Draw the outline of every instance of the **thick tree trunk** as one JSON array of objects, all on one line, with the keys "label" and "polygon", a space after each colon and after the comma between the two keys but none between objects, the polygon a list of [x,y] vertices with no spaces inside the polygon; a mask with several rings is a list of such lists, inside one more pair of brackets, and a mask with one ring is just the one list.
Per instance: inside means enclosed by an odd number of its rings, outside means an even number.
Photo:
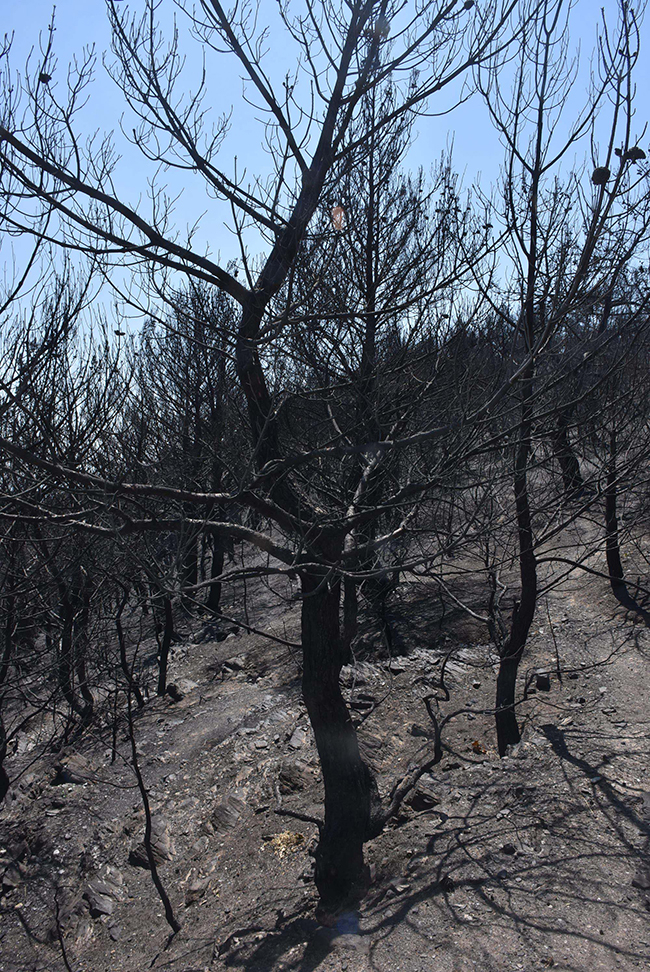
[{"label": "thick tree trunk", "polygon": [[[525,639],[514,637],[511,632],[500,660],[497,678],[496,697],[496,711],[495,716],[498,750],[500,756],[506,755],[508,745],[515,745],[520,741],[521,737],[515,709],[516,693],[516,684],[519,666],[525,645]],[[515,613],[520,609],[516,606]]]},{"label": "thick tree trunk", "polygon": [[372,811],[376,788],[371,772],[361,758],[355,730],[339,687],[339,674],[346,657],[339,633],[340,583],[326,579],[325,574],[308,573],[302,577],[303,604],[302,608],[303,694],[318,748],[325,790],[325,818],[316,854],[315,881],[324,909],[332,910],[351,902],[362,886],[364,875],[363,843],[372,833]]}]

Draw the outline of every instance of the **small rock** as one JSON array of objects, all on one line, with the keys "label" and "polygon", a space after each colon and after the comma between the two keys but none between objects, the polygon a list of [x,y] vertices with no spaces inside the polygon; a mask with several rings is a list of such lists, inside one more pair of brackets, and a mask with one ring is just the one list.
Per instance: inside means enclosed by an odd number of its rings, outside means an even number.
[{"label": "small rock", "polygon": [[422,778],[417,784],[412,793],[408,802],[413,809],[417,812],[423,811],[432,808],[440,803],[440,799],[433,787],[433,782],[429,779]]},{"label": "small rock", "polygon": [[120,939],[123,930],[121,925],[117,924],[113,924],[109,929],[109,934],[110,938],[114,941],[118,941]]},{"label": "small rock", "polygon": [[10,891],[20,886],[22,879],[18,868],[14,866],[9,866],[4,872],[1,879],[2,889],[5,891]]},{"label": "small rock", "polygon": [[[158,865],[172,859],[174,855],[174,850],[169,831],[169,825],[163,816],[157,815],[152,817],[151,848],[155,864]],[[141,843],[129,853],[129,863],[137,867],[149,869],[149,861],[144,843]]]},{"label": "small rock", "polygon": [[287,793],[303,789],[312,782],[313,778],[308,766],[303,762],[296,760],[285,760],[281,766],[279,776],[279,785],[281,793]]},{"label": "small rock", "polygon": [[188,906],[203,897],[210,886],[210,879],[208,877],[195,879],[188,887],[185,894],[185,905]]},{"label": "small rock", "polygon": [[406,893],[411,890],[411,885],[407,883],[403,882],[396,882],[391,884],[391,889],[396,895],[400,895]]},{"label": "small rock", "polygon": [[200,837],[193,843],[191,848],[195,855],[203,855],[207,850],[209,846],[209,841],[208,836],[204,835]]},{"label": "small rock", "polygon": [[175,683],[180,691],[186,695],[199,687],[199,683],[189,678],[178,678]]},{"label": "small rock", "polygon": [[230,794],[227,798],[216,806],[212,814],[211,821],[216,831],[222,831],[234,828],[239,821],[246,807],[245,801],[236,795]]},{"label": "small rock", "polygon": [[235,672],[238,671],[242,671],[246,666],[246,659],[244,655],[237,655],[225,661],[223,667],[227,671]]},{"label": "small rock", "polygon": [[428,738],[431,736],[431,732],[426,728],[422,727],[417,724],[413,724],[409,730],[410,735],[414,737],[419,737]]},{"label": "small rock", "polygon": [[93,926],[88,916],[83,916],[79,921],[75,930],[75,940],[78,947],[85,944],[91,940],[93,936]]},{"label": "small rock", "polygon": [[55,776],[51,784],[57,786],[66,784],[79,785],[89,782],[96,781],[97,777],[93,772],[87,759],[77,753],[69,756],[65,756],[55,764]]},{"label": "small rock", "polygon": [[631,882],[633,887],[643,890],[650,890],[650,868],[648,869],[639,869]]},{"label": "small rock", "polygon": [[180,702],[185,696],[176,683],[169,683],[166,688],[166,693],[174,703]]},{"label": "small rock", "polygon": [[549,673],[543,672],[538,672],[536,675],[536,688],[540,691],[550,691],[551,686],[550,677]]},{"label": "small rock", "polygon": [[303,727],[297,727],[292,734],[288,744],[290,748],[296,750],[302,748],[307,743],[308,735],[307,730]]},{"label": "small rock", "polygon": [[398,659],[391,659],[386,667],[389,672],[394,675],[400,674],[406,671],[407,666],[404,662]]},{"label": "small rock", "polygon": [[87,901],[89,905],[90,913],[93,918],[97,918],[103,915],[110,915],[113,913],[114,903],[110,897],[94,888],[89,885],[84,893],[84,897]]},{"label": "small rock", "polygon": [[516,848],[512,843],[507,843],[502,846],[501,850],[504,854],[512,856],[516,854]]},{"label": "small rock", "polygon": [[31,852],[29,845],[26,840],[20,840],[15,843],[8,845],[7,849],[12,859],[17,862],[30,857]]}]

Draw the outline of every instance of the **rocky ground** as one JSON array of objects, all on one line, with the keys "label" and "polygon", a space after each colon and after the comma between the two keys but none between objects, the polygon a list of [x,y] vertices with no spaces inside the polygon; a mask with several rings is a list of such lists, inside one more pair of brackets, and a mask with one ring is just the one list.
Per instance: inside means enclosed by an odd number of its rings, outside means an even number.
[{"label": "rocky ground", "polygon": [[[650,968],[650,784],[647,777],[650,632],[616,607],[605,583],[588,577],[541,605],[521,680],[530,675],[531,693],[520,709],[524,740],[503,760],[496,755],[491,707],[494,693],[494,658],[481,625],[450,611],[441,624],[431,592],[406,586],[395,609],[396,657],[385,658],[372,625],[363,633],[355,664],[343,670],[343,684],[359,726],[360,743],[385,792],[410,763],[431,753],[431,725],[422,698],[434,692],[442,659],[451,652],[445,673],[451,700],[440,703],[441,716],[462,709],[444,731],[444,759],[422,782],[395,822],[366,848],[372,883],[359,911],[342,914],[331,928],[317,924],[311,864],[317,826],[275,812],[279,808],[318,818],[322,811],[322,792],[313,740],[299,692],[299,656],[294,650],[239,628],[222,641],[201,640],[202,626],[194,623],[174,650],[171,675],[182,699],[155,699],[134,716],[139,760],[151,799],[156,860],[182,930],[172,939],[142,851],[144,815],[123,723],[114,750],[109,720],[66,753],[43,753],[35,732],[11,763],[23,771],[0,813],[1,914],[0,969],[99,972],[146,969],[340,972],[525,972],[547,968],[596,972]],[[249,618],[252,625],[292,643],[298,640],[298,607],[270,601]]]}]

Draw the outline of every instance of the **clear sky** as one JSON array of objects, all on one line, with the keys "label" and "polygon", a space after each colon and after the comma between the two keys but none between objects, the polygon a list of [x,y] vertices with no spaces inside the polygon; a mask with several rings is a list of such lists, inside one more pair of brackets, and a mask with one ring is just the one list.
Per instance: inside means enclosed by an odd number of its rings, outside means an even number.
[{"label": "clear sky", "polygon": [[[502,152],[481,100],[475,97],[448,116],[422,119],[410,159],[413,165],[430,166],[453,139],[455,168],[464,175],[465,184],[470,185],[479,179],[486,190],[497,175]],[[100,0],[58,0],[56,11],[56,44],[61,80],[66,63],[85,46],[94,44],[99,55],[109,47],[109,34],[104,3]],[[214,202],[207,198],[201,184],[193,185],[191,178],[173,185],[174,192],[183,187],[182,201],[176,209],[183,222],[191,223],[204,213],[199,239],[208,244],[213,254],[220,252],[223,263],[238,255],[236,240],[222,225],[228,215]],[[53,6],[48,0],[3,1],[2,30],[15,35],[11,64],[15,70],[21,68],[31,47],[38,44],[39,30],[45,34]],[[87,131],[117,129],[124,107],[122,95],[105,73],[100,59],[88,106],[81,119]],[[260,126],[256,127],[249,111],[245,119],[234,126],[222,151],[225,159],[237,154],[240,168],[244,161],[250,174],[269,165],[260,148]],[[587,66],[602,5],[615,21],[616,0],[577,0],[573,14],[571,44],[581,44],[583,65]],[[224,57],[223,68],[215,66],[210,88],[214,111],[220,113],[241,102],[241,82]],[[127,148],[118,175],[118,185],[126,200],[133,204],[147,193],[146,177],[152,170]],[[646,56],[641,58],[637,81],[639,134],[650,113],[650,75],[650,24],[643,27]],[[272,66],[283,72],[293,65],[283,63],[283,47],[281,43],[277,52],[271,51]],[[195,45],[188,42],[185,48],[190,56],[188,67],[190,74],[198,63]],[[275,9],[275,0],[261,0],[261,11]],[[581,78],[576,87],[576,97],[585,89],[585,79]],[[141,7],[137,0],[124,0],[133,10]],[[166,17],[173,8],[171,1],[163,6]],[[179,13],[179,26],[184,28],[183,15]],[[650,141],[649,134],[641,143]]]}]

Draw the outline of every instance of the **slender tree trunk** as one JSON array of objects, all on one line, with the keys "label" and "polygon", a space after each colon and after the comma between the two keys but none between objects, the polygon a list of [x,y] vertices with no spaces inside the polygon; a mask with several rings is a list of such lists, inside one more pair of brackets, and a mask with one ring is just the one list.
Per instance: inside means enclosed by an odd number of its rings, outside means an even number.
[{"label": "slender tree trunk", "polygon": [[522,416],[515,465],[514,487],[516,507],[521,587],[521,599],[513,611],[510,631],[502,648],[497,682],[495,719],[499,755],[504,756],[509,745],[517,744],[521,738],[515,710],[516,684],[518,670],[534,615],[537,596],[537,576],[528,488],[528,462],[531,446],[532,422],[533,371],[531,365],[523,387]]},{"label": "slender tree trunk", "polygon": [[616,433],[613,428],[610,433],[609,454],[605,495],[606,556],[610,585],[615,598],[627,609],[633,611],[643,619],[646,625],[650,627],[650,614],[629,591],[625,578],[621,557],[617,510],[618,488],[617,453],[617,440]]},{"label": "slender tree trunk", "polygon": [[584,488],[584,483],[581,473],[579,463],[569,439],[568,429],[569,415],[565,412],[561,412],[557,420],[553,444],[555,455],[559,463],[562,476],[564,491],[567,499],[574,498],[580,494]]},{"label": "slender tree trunk", "polygon": [[1,710],[0,712],[0,803],[2,803],[9,789],[10,783],[10,779],[6,771],[4,764],[6,757],[7,751],[5,730]]},{"label": "slender tree trunk", "polygon": [[610,433],[609,452],[609,458],[607,466],[607,479],[605,495],[606,551],[606,557],[610,582],[613,592],[618,596],[625,587],[624,580],[624,573],[620,553],[617,510],[617,440],[616,433],[613,428]]},{"label": "slender tree trunk", "polygon": [[371,772],[361,758],[356,733],[339,687],[339,675],[345,656],[339,633],[340,585],[338,581],[329,581],[324,574],[305,573],[302,578],[302,594],[303,694],[318,748],[325,790],[325,819],[316,853],[315,881],[324,909],[333,910],[351,901],[362,885],[364,874],[363,843],[371,834],[371,811],[376,788]]},{"label": "slender tree trunk", "polygon": [[4,694],[2,690],[7,678],[13,650],[15,623],[15,596],[11,590],[7,597],[7,611],[5,623],[4,642],[2,658],[0,665],[0,804],[4,799],[10,787],[10,780],[4,765],[7,754],[7,743],[3,717]]},{"label": "slender tree trunk", "polygon": [[211,581],[206,602],[206,607],[215,614],[219,613],[221,600],[222,588],[221,582],[213,580],[223,574],[223,570],[225,551],[225,546],[223,540],[215,534],[212,539]]},{"label": "slender tree trunk", "polygon": [[[120,653],[120,666],[126,681],[127,687],[127,691],[132,691],[135,697],[139,709],[144,708],[144,699],[137,683],[133,675],[133,666],[129,665],[127,656],[126,639],[123,627],[121,620],[121,616],[128,600],[129,593],[127,589],[116,613],[115,621]],[[117,697],[117,687],[116,689],[116,699]]]},{"label": "slender tree trunk", "polygon": [[[198,581],[198,549],[199,539],[198,534],[188,527],[188,533],[183,532],[179,541],[181,545],[180,558],[181,562],[179,568],[181,585],[181,589],[194,587]],[[184,610],[190,612],[195,606],[194,596],[181,594],[181,602]],[[189,506],[185,511],[185,515],[189,517],[193,512]]]},{"label": "slender tree trunk", "polygon": [[167,684],[167,674],[169,655],[169,650],[172,642],[174,630],[172,605],[171,600],[168,596],[164,596],[163,601],[164,616],[165,620],[160,646],[159,659],[159,673],[157,690],[157,694],[162,697],[165,693]]},{"label": "slender tree trunk", "polygon": [[78,686],[83,700],[81,719],[82,728],[89,725],[92,720],[94,709],[94,698],[88,684],[87,667],[88,631],[90,609],[90,602],[92,587],[90,581],[86,577],[81,593],[75,596],[75,601],[81,600],[82,606],[80,611],[76,611],[74,633],[74,641],[75,663]]},{"label": "slender tree trunk", "polygon": [[353,579],[346,577],[344,581],[342,647],[345,654],[346,664],[349,660],[351,644],[356,635],[358,626],[358,585]]},{"label": "slender tree trunk", "polygon": [[80,716],[83,714],[83,707],[78,701],[74,688],[74,608],[66,594],[62,598],[60,608],[60,614],[62,625],[59,650],[58,673],[59,685],[71,712]]}]

